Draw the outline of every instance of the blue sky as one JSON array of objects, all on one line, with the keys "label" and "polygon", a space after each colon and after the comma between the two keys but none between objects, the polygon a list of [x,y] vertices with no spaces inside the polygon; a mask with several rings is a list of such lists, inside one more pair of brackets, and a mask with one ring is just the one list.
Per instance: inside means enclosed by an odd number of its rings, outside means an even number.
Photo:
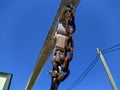
[{"label": "blue sky", "polygon": [[[25,90],[26,85],[33,69],[42,47],[48,33],[53,20],[60,2],[60,0],[49,1],[41,0],[0,0],[0,72],[5,72],[12,73],[13,77],[11,85],[10,90]],[[71,61],[70,66],[71,73],[69,77],[60,85],[59,90],[66,90],[73,82],[77,80],[80,76],[93,60],[97,55],[96,47],[98,47],[103,50],[119,43],[120,43],[120,0],[81,0],[81,2],[77,9],[75,18],[77,29],[73,37],[75,43],[74,54],[73,60]],[[112,90],[112,89],[101,62],[99,60],[94,67],[82,81],[77,86],[72,89],[74,90]],[[120,51],[115,51],[104,55],[113,76],[119,89],[120,87],[120,59],[119,61],[120,55]],[[50,77],[47,73],[48,70],[52,69],[51,62],[51,55],[45,66],[45,67],[34,87],[33,90],[49,90],[50,84]]]}]

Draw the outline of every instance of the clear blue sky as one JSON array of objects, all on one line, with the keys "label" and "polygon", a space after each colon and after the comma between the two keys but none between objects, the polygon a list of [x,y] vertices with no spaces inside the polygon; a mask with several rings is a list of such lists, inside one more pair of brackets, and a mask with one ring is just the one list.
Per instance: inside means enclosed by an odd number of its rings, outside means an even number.
[{"label": "clear blue sky", "polygon": [[[0,0],[0,72],[8,72],[13,74],[13,77],[11,85],[10,90],[25,90],[26,85],[34,67],[40,51],[42,47],[48,33],[53,20],[60,2],[60,0],[53,0],[55,1],[49,0],[48,1],[42,0]],[[67,80],[60,85],[59,90],[64,90],[79,78],[79,77],[89,65],[97,55],[96,47],[98,47],[103,50],[112,46],[116,44],[120,43],[120,0],[81,0],[81,2],[77,9],[75,21],[76,21],[77,29],[73,37],[75,42],[74,55],[72,62],[70,64],[71,73]],[[99,60],[93,69],[89,73],[73,90],[112,90],[110,84],[100,60]],[[117,85],[120,89],[120,51],[116,51],[111,53],[105,54],[105,58]],[[35,85],[33,90],[49,90],[50,84],[50,77],[47,73],[48,70],[52,69],[51,62],[51,57],[50,57],[41,75]]]}]

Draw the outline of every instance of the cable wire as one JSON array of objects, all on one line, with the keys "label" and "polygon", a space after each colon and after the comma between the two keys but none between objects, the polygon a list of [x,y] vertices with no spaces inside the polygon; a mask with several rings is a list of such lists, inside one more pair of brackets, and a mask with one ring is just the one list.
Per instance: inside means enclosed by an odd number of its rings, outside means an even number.
[{"label": "cable wire", "polygon": [[104,53],[111,51],[111,50],[120,46],[120,42],[119,44],[117,44],[111,47],[101,51],[103,52]]},{"label": "cable wire", "polygon": [[120,48],[115,48],[117,49],[110,50],[102,53],[104,54],[112,52],[119,50],[120,50]]},{"label": "cable wire", "polygon": [[[98,59],[99,55],[97,55],[93,61],[92,60],[92,64],[91,62],[90,64],[86,69],[76,81],[67,88],[67,90],[72,90],[72,88],[73,88],[79,84],[88,74],[90,72],[97,62],[99,58]],[[120,49],[119,45],[120,47],[120,44],[117,44],[113,46],[104,50],[102,50],[103,54],[109,53],[117,50],[120,50]],[[118,48],[118,47],[119,47],[119,48]]]},{"label": "cable wire", "polygon": [[97,55],[90,65],[88,67],[81,75],[72,85],[67,88],[67,90],[70,90],[76,86],[85,78],[95,65],[97,63],[98,59],[98,56],[100,55]]}]

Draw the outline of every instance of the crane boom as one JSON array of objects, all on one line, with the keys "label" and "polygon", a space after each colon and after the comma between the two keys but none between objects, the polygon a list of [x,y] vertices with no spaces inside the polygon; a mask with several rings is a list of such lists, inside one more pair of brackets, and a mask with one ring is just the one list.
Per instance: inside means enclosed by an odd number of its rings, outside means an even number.
[{"label": "crane boom", "polygon": [[38,58],[34,68],[30,77],[27,84],[26,89],[27,90],[32,90],[32,88],[34,85],[42,70],[45,64],[49,57],[51,52],[52,52],[53,46],[53,40],[52,36],[53,38],[53,33],[55,29],[54,29],[58,19],[63,7],[67,5],[72,3],[77,9],[78,3],[79,5],[80,0],[61,0],[61,2],[56,14],[56,15],[51,26],[48,34],[43,46]]}]

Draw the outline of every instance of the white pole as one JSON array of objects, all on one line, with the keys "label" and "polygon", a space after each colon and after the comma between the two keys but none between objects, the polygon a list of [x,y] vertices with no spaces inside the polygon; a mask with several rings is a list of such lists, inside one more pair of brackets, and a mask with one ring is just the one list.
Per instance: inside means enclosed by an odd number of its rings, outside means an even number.
[{"label": "white pole", "polygon": [[99,55],[103,65],[108,77],[110,82],[113,89],[114,90],[118,90],[113,78],[110,71],[108,66],[104,58],[100,49],[98,48],[97,47],[97,51]]}]

